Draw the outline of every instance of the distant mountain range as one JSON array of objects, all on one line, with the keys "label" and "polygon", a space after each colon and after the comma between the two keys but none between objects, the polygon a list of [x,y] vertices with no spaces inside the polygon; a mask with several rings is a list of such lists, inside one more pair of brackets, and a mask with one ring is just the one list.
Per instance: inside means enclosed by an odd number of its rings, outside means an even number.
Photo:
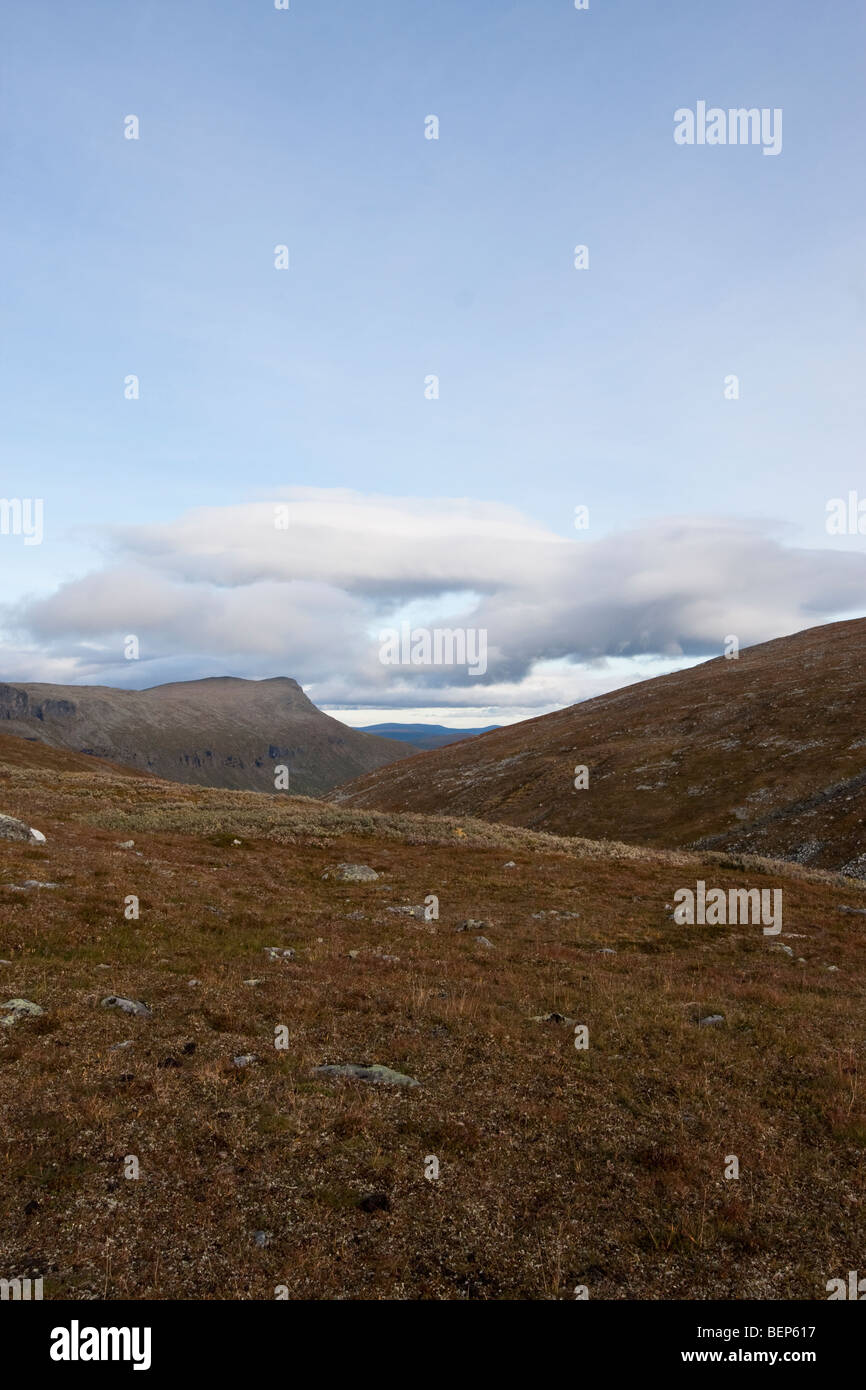
[{"label": "distant mountain range", "polygon": [[261,681],[219,677],[130,691],[108,687],[41,684],[0,684],[0,732],[123,764],[170,780],[207,786],[274,792],[276,766],[288,768],[290,792],[315,796],[341,783],[415,752],[403,742],[352,729],[317,709],[294,679],[282,677]]},{"label": "distant mountain range", "polygon": [[456,729],[445,726],[432,724],[383,723],[370,726],[358,726],[360,731],[411,744],[413,749],[425,751],[469,739],[500,726],[495,725],[469,729]]},{"label": "distant mountain range", "polygon": [[[381,810],[462,814],[558,834],[610,839],[651,846],[748,851],[866,877],[866,618],[820,626],[740,651],[738,659],[717,658],[693,668],[632,685],[557,712],[485,733],[478,738],[382,769],[330,794],[343,806]],[[576,789],[577,768],[586,766],[588,786]]]}]

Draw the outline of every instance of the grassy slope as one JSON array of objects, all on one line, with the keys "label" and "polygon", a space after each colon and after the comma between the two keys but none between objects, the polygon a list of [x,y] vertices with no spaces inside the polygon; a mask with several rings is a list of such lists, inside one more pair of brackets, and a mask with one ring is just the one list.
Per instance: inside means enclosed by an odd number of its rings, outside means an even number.
[{"label": "grassy slope", "polygon": [[[469,821],[352,812],[315,802],[191,788],[44,761],[33,768],[0,761],[0,810],[25,817],[50,837],[46,848],[0,841],[2,883],[51,878],[59,888],[0,896],[0,999],[21,995],[46,1006],[45,1017],[0,1030],[0,1270],[46,1277],[46,1297],[269,1298],[284,1284],[292,1297],[569,1298],[584,1283],[593,1298],[826,1298],[825,1281],[856,1267],[862,1254],[862,1173],[866,1133],[862,1085],[866,918],[837,911],[864,905],[863,887],[765,862],[738,868],[678,855],[575,842]],[[675,889],[700,875],[722,886],[784,886],[786,942],[807,964],[788,959],[754,928],[675,927],[665,910]],[[315,1065],[377,1060],[417,1077],[421,1087],[404,1093],[312,1076]],[[385,874],[379,884],[338,884],[320,875],[341,858],[370,863]],[[528,1018],[554,1008],[590,1026],[590,1051],[576,1052],[569,1030]],[[442,915],[430,928],[386,910],[437,893]],[[100,997],[114,992],[149,1002],[155,1016],[141,1021],[99,1008]],[[492,952],[453,928],[467,916],[484,919]],[[294,962],[269,963],[262,949],[293,945]],[[740,1182],[722,1178],[727,1154],[740,1156]],[[140,921],[123,919],[124,897],[141,897]],[[438,1182],[424,1180],[425,1157],[435,1153],[442,1168]],[[698,1029],[697,1015],[723,1012],[725,1027]],[[141,1179],[123,1178],[127,1154],[139,1156]],[[273,1048],[274,1026],[288,1026],[289,1050]],[[231,1057],[254,1051],[262,1061],[238,1071]],[[391,1210],[367,1211],[359,1203],[375,1193]],[[255,1246],[254,1231],[273,1233],[266,1248]],[[132,836],[142,856],[115,843]]]},{"label": "grassy slope", "polygon": [[[743,650],[737,660],[717,659],[688,670],[642,682],[552,714],[503,728],[374,772],[330,793],[328,799],[347,806],[426,812],[446,805],[459,813],[566,835],[614,837],[638,844],[673,846],[708,840],[708,847],[762,853],[836,870],[860,860],[866,878],[863,849],[866,814],[866,681],[866,618],[823,626]],[[589,768],[589,788],[574,790],[574,771],[579,764]]]}]

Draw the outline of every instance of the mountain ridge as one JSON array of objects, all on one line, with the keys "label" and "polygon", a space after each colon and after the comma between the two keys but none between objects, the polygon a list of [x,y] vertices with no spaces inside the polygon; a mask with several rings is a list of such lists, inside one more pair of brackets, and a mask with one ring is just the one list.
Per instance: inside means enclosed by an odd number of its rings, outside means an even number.
[{"label": "mountain ridge", "polygon": [[291,790],[299,794],[319,794],[342,781],[413,753],[405,744],[350,729],[315,707],[292,677],[273,677],[259,682],[226,675],[129,690],[105,686],[77,686],[42,683],[0,683],[0,732],[122,764],[176,781],[198,785],[274,792],[276,767],[287,766]]}]

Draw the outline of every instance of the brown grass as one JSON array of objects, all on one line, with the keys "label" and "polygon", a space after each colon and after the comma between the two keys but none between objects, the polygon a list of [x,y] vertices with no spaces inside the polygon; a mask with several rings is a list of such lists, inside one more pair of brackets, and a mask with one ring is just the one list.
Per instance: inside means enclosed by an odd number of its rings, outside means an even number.
[{"label": "brown grass", "polygon": [[[8,766],[0,770],[0,810],[23,816],[50,836],[46,848],[0,841],[0,882],[56,880],[58,889],[0,893],[0,1000],[20,995],[44,1005],[45,1017],[0,1029],[1,1276],[44,1275],[47,1298],[271,1298],[284,1285],[292,1298],[559,1299],[586,1283],[593,1298],[826,1298],[825,1281],[859,1266],[866,1117],[861,1079],[866,918],[839,913],[839,905],[864,906],[863,887],[783,866],[578,842],[454,818],[356,813],[310,801],[183,788],[146,779]],[[758,927],[676,927],[664,906],[699,874],[718,886],[784,885],[785,936],[805,965],[773,949]],[[314,1076],[318,1064],[381,1061],[423,1083],[407,1093]],[[320,875],[342,859],[370,863],[384,875],[376,884],[339,884]],[[579,1053],[567,1028],[529,1020],[553,1009],[589,1025],[590,1049]],[[132,1019],[98,1005],[111,992],[147,1001],[154,1018]],[[437,930],[386,909],[439,896]],[[494,951],[453,930],[466,917],[484,920]],[[294,962],[269,962],[264,946],[294,946]],[[740,1156],[740,1181],[723,1179],[727,1154]],[[140,897],[139,921],[123,918],[126,895]],[[722,1028],[698,1028],[698,1016],[724,1013]],[[125,1156],[139,1157],[141,1178],[124,1178]],[[439,1157],[440,1179],[424,1179],[426,1156]],[[288,1050],[273,1047],[277,1024],[288,1027]],[[231,1059],[255,1052],[261,1061],[239,1071]],[[132,837],[140,854],[115,847]]]}]

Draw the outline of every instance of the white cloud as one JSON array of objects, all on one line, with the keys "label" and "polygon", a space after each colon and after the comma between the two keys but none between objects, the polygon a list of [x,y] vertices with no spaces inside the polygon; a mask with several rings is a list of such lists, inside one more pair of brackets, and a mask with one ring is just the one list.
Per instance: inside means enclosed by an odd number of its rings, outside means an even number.
[{"label": "white cloud", "polygon": [[[165,525],[114,528],[109,534],[111,557],[103,568],[61,585],[54,593],[6,612],[13,639],[6,654],[5,678],[136,685],[222,673],[259,677],[294,675],[317,703],[391,709],[456,707],[479,712],[478,723],[497,722],[491,710],[540,712],[720,651],[729,632],[747,646],[861,609],[866,585],[866,554],[839,549],[807,550],[788,547],[758,523],[701,518],[657,521],[593,541],[588,532],[564,539],[509,507],[465,500],[370,497],[341,490],[292,489],[267,502],[199,509]],[[379,663],[377,629],[404,612],[415,625],[449,626],[460,611],[460,623],[488,631],[488,669],[482,679],[457,668],[393,668]],[[141,640],[141,661],[124,661],[122,639],[132,632]],[[275,504],[289,505],[289,529],[275,528]]]}]

